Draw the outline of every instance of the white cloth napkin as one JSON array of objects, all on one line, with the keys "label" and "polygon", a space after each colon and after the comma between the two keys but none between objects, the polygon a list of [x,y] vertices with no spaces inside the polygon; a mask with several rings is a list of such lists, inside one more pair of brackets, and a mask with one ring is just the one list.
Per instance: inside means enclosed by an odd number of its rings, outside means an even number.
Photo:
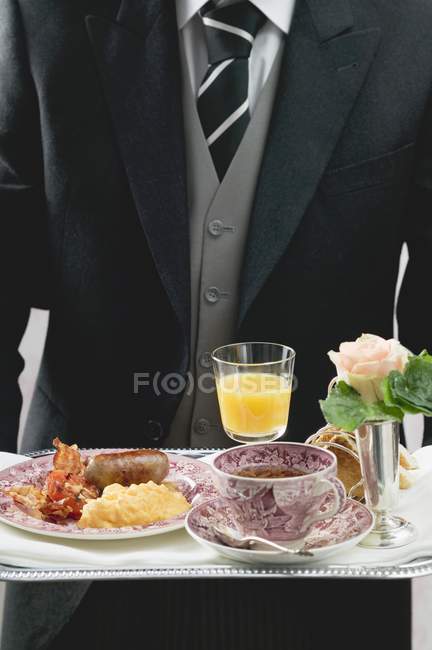
[{"label": "white cloth napkin", "polygon": [[[0,564],[36,568],[119,568],[123,569],[181,567],[207,568],[227,566],[227,560],[197,543],[183,530],[141,539],[105,541],[81,541],[58,539],[25,532],[0,522]],[[334,556],[327,561],[313,563],[314,567],[331,564],[360,566],[371,565],[390,566],[432,554],[432,447],[426,447],[415,452],[420,468],[416,485],[409,490],[402,492],[398,513],[415,524],[419,532],[418,540],[405,548],[390,550],[374,550],[358,547]],[[0,452],[0,469],[28,459],[22,456]]]}]

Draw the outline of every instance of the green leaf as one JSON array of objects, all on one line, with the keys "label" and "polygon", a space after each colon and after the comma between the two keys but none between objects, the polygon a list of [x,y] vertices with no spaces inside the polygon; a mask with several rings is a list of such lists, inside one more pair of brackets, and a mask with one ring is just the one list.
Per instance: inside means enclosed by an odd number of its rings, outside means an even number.
[{"label": "green leaf", "polygon": [[352,432],[362,424],[367,421],[397,420],[402,422],[403,416],[403,412],[398,406],[388,405],[381,401],[370,404],[364,403],[359,393],[353,388],[343,381],[339,381],[332,390],[326,399],[320,401],[320,406],[325,418],[327,422],[345,431]]},{"label": "green leaf", "polygon": [[397,406],[391,406],[387,405],[384,401],[380,401],[367,405],[367,420],[376,420],[380,421],[385,420],[395,420],[402,421],[404,416],[403,410]]},{"label": "green leaf", "polygon": [[328,423],[349,432],[354,431],[364,420],[366,411],[365,406],[359,394],[344,381],[340,381],[335,385],[326,399],[320,401],[320,407]]},{"label": "green leaf", "polygon": [[383,380],[382,387],[384,398],[384,403],[390,408],[398,408],[404,411],[404,413],[415,414],[420,413],[419,409],[411,405],[401,398],[394,395],[393,390],[393,385],[390,380],[390,375]]},{"label": "green leaf", "polygon": [[408,413],[421,413],[427,416],[432,416],[432,356],[427,351],[423,351],[420,355],[416,356],[410,357],[406,366],[403,374],[397,371],[392,371],[383,385],[384,391],[384,400],[387,405],[392,407],[396,406]]}]

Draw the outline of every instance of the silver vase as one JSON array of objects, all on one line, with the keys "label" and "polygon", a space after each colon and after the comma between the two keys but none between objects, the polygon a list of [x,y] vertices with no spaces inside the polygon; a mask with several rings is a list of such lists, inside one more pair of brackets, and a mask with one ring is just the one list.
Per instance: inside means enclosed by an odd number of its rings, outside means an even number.
[{"label": "silver vase", "polygon": [[407,545],[413,541],[417,535],[415,527],[403,518],[391,514],[398,504],[399,498],[399,455],[400,423],[396,421],[380,421],[378,422],[367,422],[358,428],[355,433],[362,473],[366,502],[368,506],[375,514],[375,526],[369,535],[361,542],[362,546],[373,548],[395,548]]}]

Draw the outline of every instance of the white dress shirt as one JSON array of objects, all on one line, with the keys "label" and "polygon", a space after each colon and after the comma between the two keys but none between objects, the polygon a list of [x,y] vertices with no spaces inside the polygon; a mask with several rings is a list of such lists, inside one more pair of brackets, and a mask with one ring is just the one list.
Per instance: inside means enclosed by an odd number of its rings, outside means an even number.
[{"label": "white dress shirt", "polygon": [[[249,61],[249,102],[250,112],[253,113],[259,95],[267,79],[275,57],[282,44],[285,35],[289,33],[295,6],[295,0],[249,0],[265,14],[268,20],[259,31],[254,41]],[[203,79],[208,66],[207,49],[202,21],[198,13],[207,0],[176,0],[177,22],[181,35],[193,92],[195,96]],[[216,6],[231,4],[233,0],[220,0]]]}]

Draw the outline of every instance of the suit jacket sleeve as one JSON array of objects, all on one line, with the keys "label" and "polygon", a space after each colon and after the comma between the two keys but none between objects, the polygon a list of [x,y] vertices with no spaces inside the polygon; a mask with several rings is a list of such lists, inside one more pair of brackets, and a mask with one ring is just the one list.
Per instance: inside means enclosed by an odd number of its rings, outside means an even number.
[{"label": "suit jacket sleeve", "polygon": [[[432,313],[431,292],[432,270],[432,98],[427,108],[417,142],[417,156],[415,170],[405,223],[405,240],[408,246],[409,260],[401,289],[398,304],[399,335],[402,342],[415,354],[426,348],[432,354]],[[424,444],[432,444],[432,418],[425,418]]]},{"label": "suit jacket sleeve", "polygon": [[38,275],[34,267],[37,257],[34,253],[43,206],[41,150],[39,120],[35,89],[29,67],[24,31],[18,5],[15,0],[2,0],[0,4],[0,305],[0,449],[14,451],[16,447],[21,400],[21,395],[18,386],[18,377],[23,367],[23,362],[18,352],[18,347],[27,323],[31,301],[33,276]]}]

